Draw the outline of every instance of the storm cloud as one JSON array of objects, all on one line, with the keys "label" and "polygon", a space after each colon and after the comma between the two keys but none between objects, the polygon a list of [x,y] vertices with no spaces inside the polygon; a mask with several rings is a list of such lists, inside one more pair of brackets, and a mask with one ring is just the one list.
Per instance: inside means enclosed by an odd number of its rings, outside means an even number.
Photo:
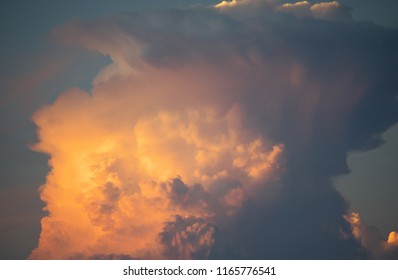
[{"label": "storm cloud", "polygon": [[[38,246],[31,254],[30,258],[59,259],[128,256],[132,258],[177,259],[201,258],[292,259],[340,259],[385,258],[383,246],[367,246],[358,233],[358,223],[353,222],[348,203],[331,183],[334,176],[348,173],[347,156],[350,151],[365,151],[382,145],[381,134],[398,121],[397,91],[398,87],[398,31],[368,23],[354,22],[348,8],[336,1],[314,4],[306,1],[288,4],[269,0],[235,0],[222,2],[216,6],[119,15],[91,21],[76,20],[54,30],[52,35],[61,43],[85,48],[109,56],[113,62],[97,74],[90,92],[75,88],[66,91],[52,104],[42,108],[32,116],[38,132],[38,142],[32,149],[48,154],[51,170],[40,192],[49,215],[42,220],[42,231]],[[387,243],[396,244],[396,233],[392,231]]]}]

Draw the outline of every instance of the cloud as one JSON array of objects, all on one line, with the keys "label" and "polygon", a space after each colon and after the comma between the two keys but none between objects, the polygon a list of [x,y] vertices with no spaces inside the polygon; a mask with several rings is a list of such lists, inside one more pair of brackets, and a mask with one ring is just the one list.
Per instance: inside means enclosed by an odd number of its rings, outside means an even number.
[{"label": "cloud", "polygon": [[[206,217],[210,220],[230,215],[242,202],[255,194],[259,182],[265,182],[273,177],[272,172],[277,169],[283,149],[281,145],[273,145],[243,128],[239,111],[235,105],[223,113],[212,107],[193,110],[181,110],[177,112],[156,111],[145,118],[146,108],[131,110],[131,101],[125,96],[122,103],[107,92],[101,97],[90,96],[81,90],[73,89],[62,96],[52,105],[44,108],[34,116],[35,123],[40,126],[40,142],[33,149],[50,154],[52,171],[41,191],[41,198],[48,203],[46,208],[52,215],[42,220],[42,233],[39,246],[32,254],[31,258],[90,258],[94,255],[127,255],[137,258],[162,258],[166,253],[159,251],[161,241],[159,235],[166,223],[176,215]],[[146,92],[157,95],[158,86],[149,81],[145,81]],[[130,246],[124,246],[124,242],[129,242]],[[62,196],[62,203],[57,202]],[[178,89],[179,94],[185,92]]]},{"label": "cloud", "polygon": [[297,16],[309,16],[312,14],[310,13],[312,5],[307,1],[300,1],[302,2],[290,3],[286,3],[278,7],[278,10],[281,11],[291,13]]},{"label": "cloud", "polygon": [[203,220],[191,217],[192,218],[183,218],[179,216],[176,216],[175,221],[167,223],[161,235],[161,240],[164,245],[165,243],[167,257],[173,259],[207,259],[210,257],[215,241],[216,228]]},{"label": "cloud", "polygon": [[272,0],[233,0],[231,1],[224,1],[214,6],[214,7],[222,12],[230,13],[241,16],[243,15],[248,16],[255,14],[265,14],[273,20],[276,20],[282,16],[276,12],[281,12],[294,15],[300,17],[310,17],[325,20],[351,21],[352,17],[350,12],[350,8],[341,4],[337,1],[329,2],[323,2],[312,4],[308,1],[302,1],[290,3],[283,3],[282,1]]},{"label": "cloud", "polygon": [[254,5],[259,6],[272,6],[277,4],[277,1],[271,0],[233,0],[229,1],[222,1],[222,2],[215,5],[214,7],[221,9],[228,8],[240,8]]},{"label": "cloud", "polygon": [[398,259],[398,247],[397,232],[394,231],[390,232],[387,240],[383,239],[378,229],[374,227],[366,225],[361,219],[358,213],[354,212],[348,215],[347,214],[347,219],[350,223],[352,227],[353,233],[356,239],[360,241],[363,247],[366,251],[370,258],[379,259]]},{"label": "cloud", "polygon": [[[50,215],[42,220],[42,231],[38,246],[31,254],[31,258],[57,259],[126,256],[133,258],[161,258],[334,259],[365,258],[362,242],[358,241],[349,221],[345,219],[349,206],[333,186],[331,177],[349,172],[346,161],[348,151],[372,149],[381,144],[380,135],[398,120],[396,93],[397,31],[369,24],[341,21],[338,15],[342,6],[336,2],[311,5],[302,2],[285,6],[290,12],[279,10],[283,5],[278,1],[242,1],[224,2],[215,7],[127,14],[91,21],[75,21],[55,30],[53,35],[63,42],[90,49],[111,57],[113,63],[101,70],[94,81],[92,90],[88,92],[73,88],[65,92],[52,104],[41,108],[32,118],[38,129],[38,142],[33,148],[50,156],[51,171],[41,189],[41,199],[46,202]],[[304,17],[295,12],[304,7],[312,13]],[[252,5],[259,5],[267,13],[259,13]]]},{"label": "cloud", "polygon": [[349,8],[340,4],[339,2],[335,1],[331,2],[325,2],[319,3],[312,5],[310,9],[312,13],[312,14],[315,18],[328,19],[350,20],[352,19]]}]

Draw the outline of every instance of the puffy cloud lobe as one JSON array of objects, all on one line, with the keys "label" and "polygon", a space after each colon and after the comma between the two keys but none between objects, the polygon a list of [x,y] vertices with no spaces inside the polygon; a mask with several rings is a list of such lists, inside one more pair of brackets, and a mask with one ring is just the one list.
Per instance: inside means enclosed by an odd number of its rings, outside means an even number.
[{"label": "puffy cloud lobe", "polygon": [[265,13],[282,12],[292,14],[299,17],[310,17],[325,20],[351,21],[352,17],[349,8],[341,4],[337,1],[329,2],[323,2],[312,4],[308,1],[302,1],[290,3],[281,3],[281,1],[271,0],[233,0],[231,1],[223,1],[214,7],[224,12],[230,12],[241,15],[244,14],[249,15],[255,13]]},{"label": "puffy cloud lobe", "polygon": [[311,15],[310,10],[311,12],[311,4],[307,1],[300,1],[302,2],[290,3],[286,3],[277,8],[280,11],[291,13],[297,16],[309,16]]},{"label": "puffy cloud lobe", "polygon": [[233,0],[229,1],[223,1],[220,3],[215,5],[216,8],[224,9],[225,8],[236,8],[234,7],[240,8],[250,6],[266,6],[271,7],[277,4],[277,1],[271,0]]},{"label": "puffy cloud lobe", "polygon": [[371,226],[366,225],[361,219],[358,213],[353,212],[346,216],[346,218],[350,223],[352,227],[353,233],[356,239],[360,241],[362,245],[366,250],[368,255],[372,258],[377,259],[397,259],[398,255],[398,247],[397,232],[393,231],[389,234],[387,241],[382,238],[380,233],[378,229]]},{"label": "puffy cloud lobe", "polygon": [[[213,180],[228,176],[236,169],[244,170],[245,176],[260,178],[267,172],[277,159],[276,158],[282,151],[282,147],[277,145],[270,147],[260,137],[252,138],[241,131],[242,125],[239,120],[239,110],[233,105],[224,116],[219,116],[216,110],[209,108],[202,110],[194,110],[183,113],[175,113],[159,112],[156,117],[138,122],[135,129],[135,136],[137,140],[137,151],[139,160],[148,173],[158,173],[157,177],[163,180],[179,175],[189,182],[199,182]],[[163,154],[160,160],[158,154]],[[246,142],[242,144],[241,139]]]},{"label": "puffy cloud lobe", "polygon": [[[279,1],[245,1],[241,0],[205,9],[175,10],[127,15],[90,22],[76,21],[56,30],[56,35],[65,42],[80,45],[110,56],[113,62],[98,74],[90,93],[75,88],[65,92],[53,104],[39,110],[32,118],[38,127],[39,142],[33,149],[49,154],[51,170],[40,192],[50,214],[42,220],[42,232],[38,247],[32,253],[31,258],[102,258],[106,257],[157,258],[352,258],[365,257],[360,252],[361,245],[346,218],[348,205],[332,185],[331,176],[348,172],[346,160],[348,151],[372,149],[381,143],[379,135],[398,120],[396,93],[397,32],[368,24],[344,23],[336,16],[343,7],[336,2],[310,5],[304,2],[283,6]],[[296,12],[299,8],[310,13],[311,18],[303,18]],[[255,5],[268,12],[263,14],[250,9]]]},{"label": "puffy cloud lobe", "polygon": [[388,237],[387,243],[392,246],[398,246],[398,233],[393,231],[392,233],[391,231]]},{"label": "puffy cloud lobe", "polygon": [[312,5],[310,9],[313,14],[315,18],[334,19],[338,18],[340,19],[349,18],[350,20],[351,16],[347,11],[348,10],[343,10],[342,7],[339,2],[335,1],[331,2],[318,3],[313,5]]}]

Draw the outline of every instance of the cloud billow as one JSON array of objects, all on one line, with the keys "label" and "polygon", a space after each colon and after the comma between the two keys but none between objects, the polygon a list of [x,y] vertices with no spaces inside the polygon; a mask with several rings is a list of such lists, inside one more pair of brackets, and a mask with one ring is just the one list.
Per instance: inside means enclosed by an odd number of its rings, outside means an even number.
[{"label": "cloud billow", "polygon": [[[90,49],[111,57],[112,63],[98,73],[90,93],[74,88],[62,94],[54,103],[39,110],[33,117],[40,139],[33,149],[50,155],[51,171],[40,191],[50,215],[42,220],[42,231],[38,247],[31,253],[31,258],[83,258],[128,256],[132,258],[177,259],[197,258],[296,259],[353,259],[386,256],[365,244],[358,233],[360,229],[349,217],[349,205],[331,183],[333,176],[349,172],[346,161],[348,151],[373,149],[382,143],[381,134],[398,120],[397,92],[398,30],[352,21],[348,8],[335,1],[313,5],[305,1],[289,5],[267,0],[236,0],[209,7],[119,15],[93,21],[75,21],[55,29],[53,35],[62,42]],[[388,249],[393,257],[395,235],[393,231]]]}]

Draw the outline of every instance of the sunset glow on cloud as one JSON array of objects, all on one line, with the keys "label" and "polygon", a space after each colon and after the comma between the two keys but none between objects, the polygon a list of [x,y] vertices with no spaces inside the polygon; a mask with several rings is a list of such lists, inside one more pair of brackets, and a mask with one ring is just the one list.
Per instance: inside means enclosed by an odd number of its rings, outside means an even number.
[{"label": "sunset glow on cloud", "polygon": [[[30,255],[30,259],[62,259],[129,258],[148,259],[311,258],[388,258],[397,253],[397,233],[392,231],[387,240],[377,239],[377,245],[370,244],[366,228],[356,213],[349,214],[348,204],[332,185],[333,176],[347,173],[347,152],[354,150],[366,150],[378,146],[380,133],[398,121],[397,84],[392,77],[398,57],[393,51],[398,45],[395,32],[386,30],[380,33],[378,27],[354,23],[346,7],[336,2],[312,4],[306,1],[284,4],[280,1],[232,0],[211,7],[129,14],[90,21],[73,21],[54,29],[52,36],[60,42],[97,52],[110,57],[113,62],[99,72],[90,91],[74,88],[65,91],[51,104],[42,107],[31,117],[37,128],[38,141],[31,149],[48,155],[50,171],[39,192],[49,214],[41,220],[42,229],[38,246]],[[390,60],[381,60],[369,53],[391,54]]]}]

